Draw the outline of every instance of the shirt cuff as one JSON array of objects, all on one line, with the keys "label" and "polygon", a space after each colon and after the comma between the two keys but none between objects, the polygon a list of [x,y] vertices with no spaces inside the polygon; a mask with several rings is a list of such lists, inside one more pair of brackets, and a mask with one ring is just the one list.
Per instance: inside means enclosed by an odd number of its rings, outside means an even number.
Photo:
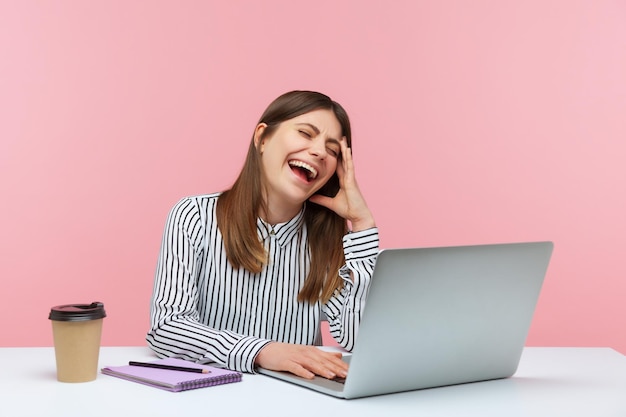
[{"label": "shirt cuff", "polygon": [[258,354],[267,344],[271,343],[271,340],[262,339],[246,336],[240,339],[235,345],[228,356],[227,362],[227,367],[230,369],[242,372],[253,373],[255,372],[254,362]]},{"label": "shirt cuff", "polygon": [[346,234],[343,238],[343,245],[346,262],[348,266],[352,263],[365,260],[368,260],[376,257],[379,251],[379,236],[377,227]]}]

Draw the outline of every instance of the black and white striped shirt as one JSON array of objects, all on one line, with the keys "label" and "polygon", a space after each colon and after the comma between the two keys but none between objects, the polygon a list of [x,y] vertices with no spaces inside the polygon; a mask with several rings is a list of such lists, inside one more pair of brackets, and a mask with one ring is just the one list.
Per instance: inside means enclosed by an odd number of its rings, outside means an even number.
[{"label": "black and white striped shirt", "polygon": [[378,230],[374,228],[348,234],[342,239],[347,264],[339,270],[344,286],[325,304],[300,302],[296,299],[309,271],[310,257],[303,211],[288,222],[271,226],[259,218],[257,222],[258,234],[268,254],[269,262],[260,273],[254,274],[242,268],[235,270],[227,260],[221,234],[217,226],[215,208],[219,193],[186,198],[177,203],[170,212],[167,220],[157,267],[151,307],[151,328],[146,337],[149,346],[160,356],[176,356],[202,363],[215,362],[231,369],[246,372],[254,372],[254,360],[259,351],[270,341],[314,345],[321,345],[320,323],[324,314],[329,322],[331,335],[340,345],[349,350],[353,348],[379,247]]}]

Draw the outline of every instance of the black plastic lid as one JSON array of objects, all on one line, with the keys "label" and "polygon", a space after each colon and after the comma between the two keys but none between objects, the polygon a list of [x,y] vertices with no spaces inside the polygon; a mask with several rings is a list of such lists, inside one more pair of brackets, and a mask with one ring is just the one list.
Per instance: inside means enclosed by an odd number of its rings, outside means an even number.
[{"label": "black plastic lid", "polygon": [[106,317],[106,314],[103,303],[99,302],[93,302],[90,304],[71,304],[52,307],[49,316],[49,320],[60,321],[84,321],[100,319]]}]

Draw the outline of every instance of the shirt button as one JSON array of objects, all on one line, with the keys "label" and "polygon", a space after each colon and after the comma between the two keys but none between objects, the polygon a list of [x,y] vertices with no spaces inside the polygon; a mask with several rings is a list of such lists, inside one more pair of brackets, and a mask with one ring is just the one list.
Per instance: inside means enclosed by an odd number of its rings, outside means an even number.
[{"label": "shirt button", "polygon": [[352,244],[353,243],[352,239],[348,239],[350,238],[346,239],[346,243],[348,244]]}]

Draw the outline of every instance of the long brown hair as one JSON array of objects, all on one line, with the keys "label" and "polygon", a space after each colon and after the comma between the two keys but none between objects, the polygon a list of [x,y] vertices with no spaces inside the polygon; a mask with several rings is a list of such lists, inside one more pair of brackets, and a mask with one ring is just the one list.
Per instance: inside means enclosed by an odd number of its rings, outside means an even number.
[{"label": "long brown hair", "polygon": [[[260,152],[255,143],[253,134],[242,170],[231,188],[221,194],[217,202],[216,212],[218,225],[223,237],[227,258],[234,268],[242,267],[251,272],[259,273],[267,262],[267,255],[257,233],[257,219],[260,208],[264,205],[262,190]],[[304,216],[307,229],[311,258],[310,272],[298,296],[298,300],[314,303],[320,300],[324,302],[328,301],[340,286],[342,281],[338,272],[345,261],[341,237],[347,232],[346,220],[332,211],[322,206],[307,202]],[[346,137],[348,145],[351,148],[351,130],[348,115],[341,105],[321,93],[310,91],[291,91],[280,96],[271,103],[258,121],[267,125],[263,133],[263,137],[271,135],[282,122],[315,110],[324,109],[333,111],[342,129],[342,136]],[[333,197],[339,189],[339,181],[336,172],[331,178],[318,192]]]}]

